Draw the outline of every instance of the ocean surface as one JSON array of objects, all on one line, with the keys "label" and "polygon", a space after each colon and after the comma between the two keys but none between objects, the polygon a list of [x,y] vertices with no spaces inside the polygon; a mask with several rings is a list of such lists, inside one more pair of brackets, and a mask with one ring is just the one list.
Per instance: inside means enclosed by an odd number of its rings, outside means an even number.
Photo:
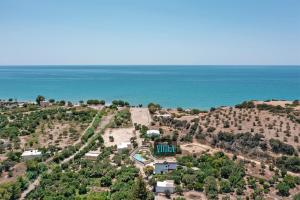
[{"label": "ocean surface", "polygon": [[145,105],[152,101],[160,104],[165,107],[176,107],[208,109],[207,108],[224,105],[234,105],[245,100],[250,100],[285,99],[289,100],[300,99],[300,66],[0,66],[0,99],[14,98],[20,100],[34,100],[37,95],[43,95],[47,98],[61,99],[74,101],[85,100],[93,98],[103,99],[109,102],[115,99],[121,99],[129,101],[133,105],[141,104]]}]

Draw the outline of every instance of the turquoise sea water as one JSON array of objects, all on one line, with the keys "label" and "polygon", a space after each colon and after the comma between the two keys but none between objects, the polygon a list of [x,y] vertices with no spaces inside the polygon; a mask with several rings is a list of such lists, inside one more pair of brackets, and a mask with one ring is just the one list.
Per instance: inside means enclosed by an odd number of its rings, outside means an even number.
[{"label": "turquoise sea water", "polygon": [[165,107],[176,107],[181,106],[187,108],[195,107],[206,109],[213,106],[230,105],[234,105],[245,100],[256,99],[260,100],[275,99],[287,99],[289,100],[300,99],[300,66],[0,66],[0,99],[16,98],[19,100],[34,100],[37,95],[41,94],[48,98],[62,99],[76,101],[94,98],[104,99],[108,102],[114,99],[123,99],[128,101],[132,104],[146,104],[150,102],[155,102],[159,103]]}]

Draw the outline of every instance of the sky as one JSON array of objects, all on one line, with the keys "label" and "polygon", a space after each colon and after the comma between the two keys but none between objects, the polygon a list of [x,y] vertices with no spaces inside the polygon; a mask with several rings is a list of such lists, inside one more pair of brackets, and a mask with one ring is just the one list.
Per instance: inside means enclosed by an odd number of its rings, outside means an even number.
[{"label": "sky", "polygon": [[300,0],[294,0],[86,0],[0,0],[0,65],[63,65],[74,64],[83,65],[87,64],[114,65],[127,65],[136,64],[153,65],[157,64],[174,65],[296,65],[300,65]]}]

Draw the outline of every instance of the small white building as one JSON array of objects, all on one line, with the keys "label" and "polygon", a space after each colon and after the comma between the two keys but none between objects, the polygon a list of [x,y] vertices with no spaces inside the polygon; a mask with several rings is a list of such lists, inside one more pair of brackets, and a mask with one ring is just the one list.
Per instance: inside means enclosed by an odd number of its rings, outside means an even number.
[{"label": "small white building", "polygon": [[158,114],[154,116],[157,116],[155,117],[166,118],[170,118],[173,116],[170,114]]},{"label": "small white building", "polygon": [[175,192],[175,189],[174,180],[166,180],[164,181],[158,181],[156,186],[156,190],[154,190],[158,193],[164,193],[168,191],[168,192],[173,193]]},{"label": "small white building", "polygon": [[100,152],[96,151],[90,151],[84,155],[84,158],[90,160],[97,160],[98,155],[99,157]]},{"label": "small white building", "polygon": [[132,146],[130,142],[123,142],[117,145],[117,151],[120,153],[126,150],[130,150]]},{"label": "small white building", "polygon": [[36,158],[40,158],[42,156],[42,152],[41,152],[37,150],[27,150],[29,151],[24,151],[21,156],[23,160],[30,160]]},{"label": "small white building", "polygon": [[159,160],[154,163],[154,169],[155,167],[154,172],[156,174],[161,174],[167,172],[171,170],[175,170],[177,168],[177,164],[176,160],[172,160],[170,159],[168,160]]},{"label": "small white building", "polygon": [[155,136],[159,136],[160,135],[160,131],[158,130],[147,130],[146,135],[149,137]]}]

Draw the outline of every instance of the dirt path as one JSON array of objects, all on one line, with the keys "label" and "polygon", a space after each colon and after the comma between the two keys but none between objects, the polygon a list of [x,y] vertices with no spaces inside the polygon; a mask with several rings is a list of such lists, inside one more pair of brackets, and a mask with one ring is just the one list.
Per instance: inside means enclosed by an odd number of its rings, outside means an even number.
[{"label": "dirt path", "polygon": [[[130,108],[131,116],[133,124],[139,124],[147,126],[149,126],[152,120],[150,113],[148,109],[149,108]],[[135,131],[135,133],[137,140],[138,146],[142,146],[142,138],[140,138],[140,134],[139,131]]]},{"label": "dirt path", "polygon": [[[23,191],[19,199],[22,200],[24,200],[28,194],[32,191],[40,184],[41,176],[40,174],[35,180],[34,182],[30,183],[27,189]],[[90,138],[89,139],[82,147],[71,156],[67,158],[60,162],[62,163],[60,164],[65,163],[74,158],[74,156],[87,146],[88,146],[92,138],[96,137],[97,133]],[[105,128],[109,123],[113,115],[107,115],[109,116],[104,116],[101,120],[100,125],[101,129]],[[90,124],[84,131],[85,133],[87,129],[91,127],[96,118],[96,115]],[[52,162],[53,156],[45,161],[45,163],[49,163],[51,160]],[[78,144],[81,142],[81,138],[74,143],[75,144],[73,145]],[[48,170],[47,173],[49,173],[52,171]]]}]

